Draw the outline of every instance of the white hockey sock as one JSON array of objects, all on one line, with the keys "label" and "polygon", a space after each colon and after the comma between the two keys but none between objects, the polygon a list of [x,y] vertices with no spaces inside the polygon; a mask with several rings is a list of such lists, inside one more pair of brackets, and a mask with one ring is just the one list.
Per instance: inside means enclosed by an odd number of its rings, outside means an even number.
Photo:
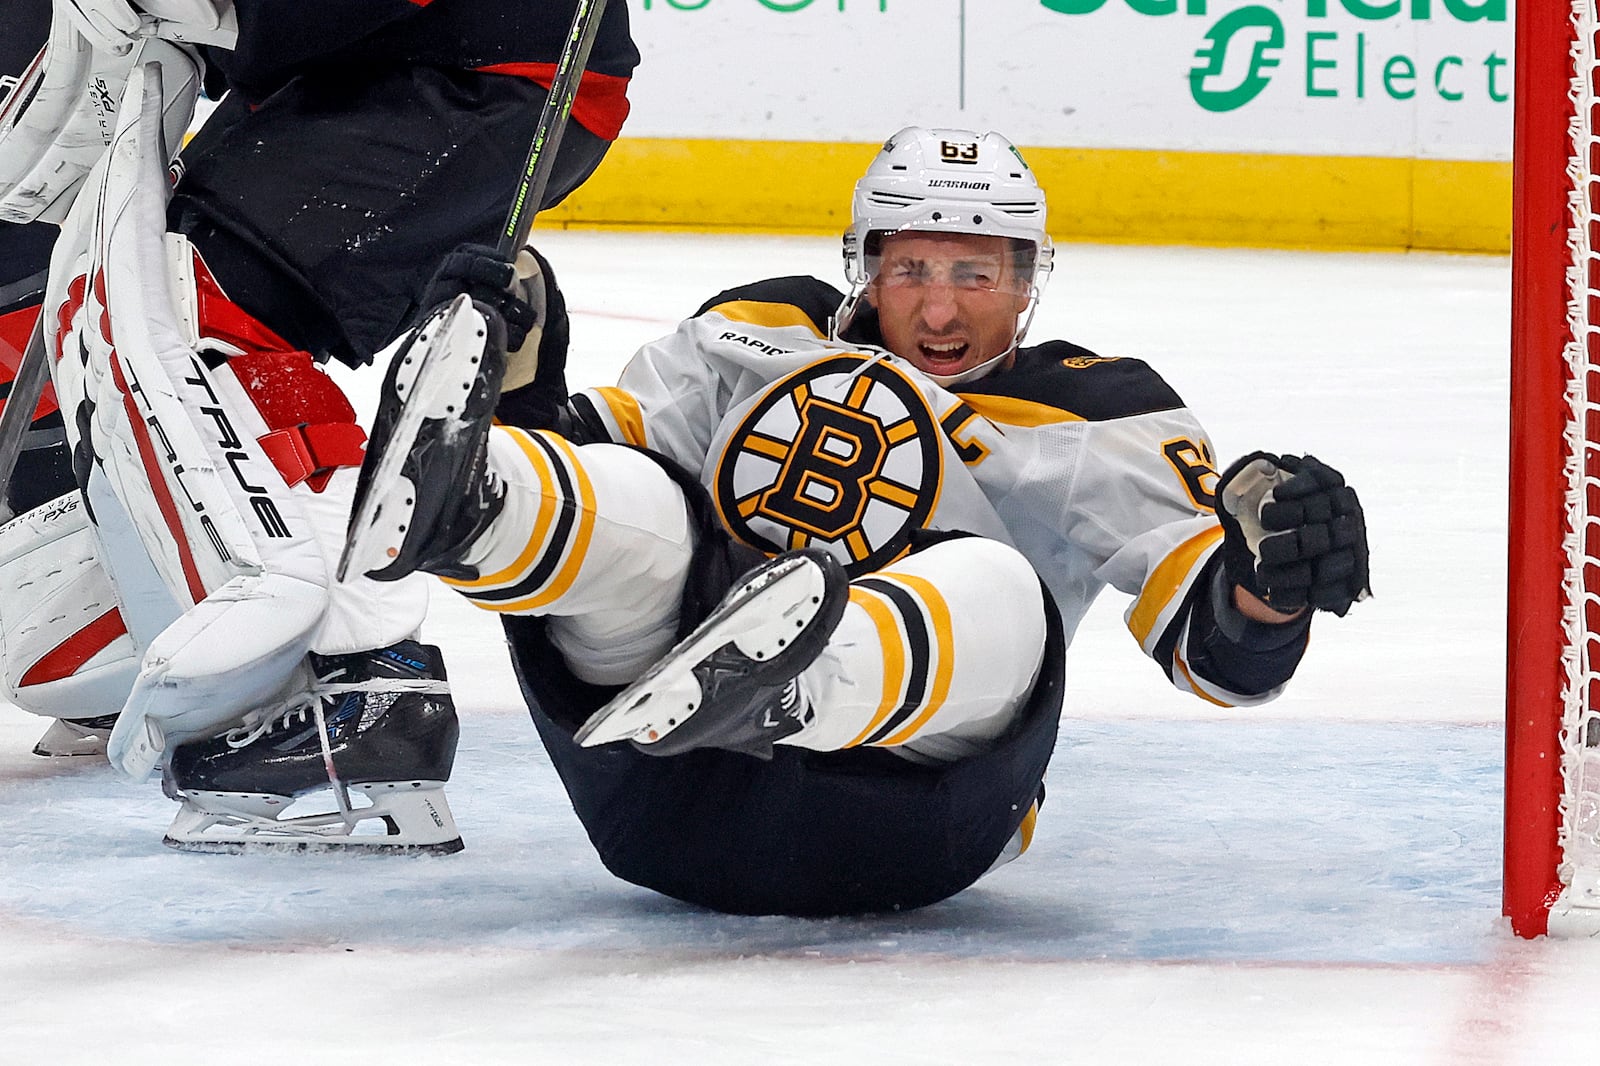
[{"label": "white hockey sock", "polygon": [[682,492],[657,464],[634,450],[607,444],[575,446],[554,434],[496,426],[489,438],[489,468],[507,484],[506,506],[461,561],[478,569],[479,578],[446,582],[485,610],[551,616],[550,635],[578,677],[594,683],[629,683],[672,645],[684,581],[695,544]]},{"label": "white hockey sock", "polygon": [[948,762],[976,752],[1003,734],[1026,699],[1041,665],[1046,630],[1041,586],[1030,566],[1015,550],[992,540],[967,538],[942,542],[852,582],[849,605],[825,652],[800,677],[816,717],[803,731],[781,742],[823,751],[866,745],[887,747],[918,761]]}]

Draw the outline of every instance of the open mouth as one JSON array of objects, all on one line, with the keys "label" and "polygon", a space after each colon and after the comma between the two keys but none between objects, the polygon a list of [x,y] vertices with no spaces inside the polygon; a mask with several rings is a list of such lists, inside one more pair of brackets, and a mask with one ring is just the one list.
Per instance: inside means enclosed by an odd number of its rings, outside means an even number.
[{"label": "open mouth", "polygon": [[952,341],[931,343],[925,342],[917,345],[921,356],[932,368],[957,367],[965,358],[969,349],[967,343]]}]

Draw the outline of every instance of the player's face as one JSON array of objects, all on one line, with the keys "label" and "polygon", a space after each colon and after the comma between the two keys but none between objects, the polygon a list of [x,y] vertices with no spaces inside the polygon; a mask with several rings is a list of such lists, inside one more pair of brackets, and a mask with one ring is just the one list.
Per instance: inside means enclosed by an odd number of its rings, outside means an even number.
[{"label": "player's face", "polygon": [[1028,282],[1015,269],[1009,244],[1002,236],[910,232],[891,234],[882,240],[880,261],[867,290],[867,298],[877,308],[885,346],[926,373],[954,376],[1000,355],[1012,344],[1018,318],[1027,306]]}]

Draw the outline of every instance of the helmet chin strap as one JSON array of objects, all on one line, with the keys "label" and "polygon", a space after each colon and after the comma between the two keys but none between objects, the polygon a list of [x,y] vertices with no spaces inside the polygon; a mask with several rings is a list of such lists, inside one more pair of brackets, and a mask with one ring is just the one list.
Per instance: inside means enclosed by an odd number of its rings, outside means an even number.
[{"label": "helmet chin strap", "polygon": [[853,323],[865,293],[865,284],[857,283],[852,286],[852,291],[830,318],[828,324],[828,336],[831,341],[840,342],[844,340],[843,335]]}]

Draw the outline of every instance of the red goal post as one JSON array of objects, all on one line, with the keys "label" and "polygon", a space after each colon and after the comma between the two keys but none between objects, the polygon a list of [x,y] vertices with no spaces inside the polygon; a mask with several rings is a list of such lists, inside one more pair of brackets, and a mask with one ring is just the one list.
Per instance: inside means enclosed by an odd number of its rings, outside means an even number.
[{"label": "red goal post", "polygon": [[1507,711],[1503,910],[1517,935],[1600,935],[1600,258],[1600,83],[1595,70],[1597,0],[1524,0],[1517,4],[1516,36],[1507,669]]}]

